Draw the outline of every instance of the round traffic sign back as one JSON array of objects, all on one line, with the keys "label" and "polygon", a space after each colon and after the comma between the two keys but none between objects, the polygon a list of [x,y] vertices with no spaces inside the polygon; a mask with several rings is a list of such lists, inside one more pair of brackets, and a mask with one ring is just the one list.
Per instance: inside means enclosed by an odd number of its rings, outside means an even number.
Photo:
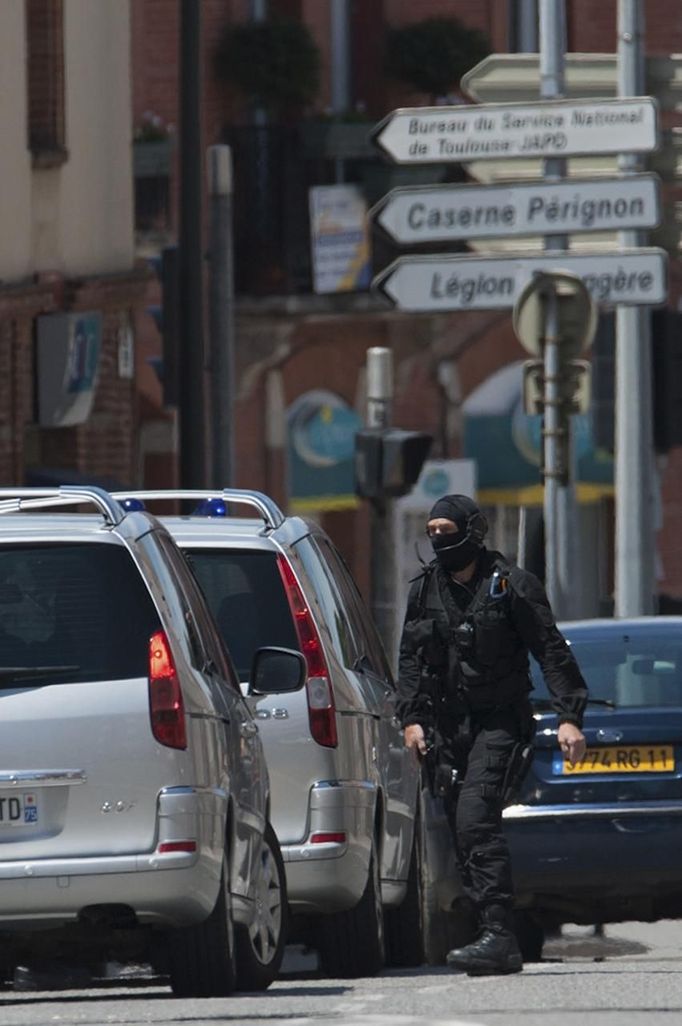
[{"label": "round traffic sign back", "polygon": [[513,327],[519,341],[530,354],[541,355],[544,347],[548,298],[553,293],[557,300],[557,337],[563,356],[570,358],[577,356],[591,345],[596,330],[598,315],[597,307],[582,279],[573,273],[559,270],[548,272],[537,272],[520,293],[513,310]]}]

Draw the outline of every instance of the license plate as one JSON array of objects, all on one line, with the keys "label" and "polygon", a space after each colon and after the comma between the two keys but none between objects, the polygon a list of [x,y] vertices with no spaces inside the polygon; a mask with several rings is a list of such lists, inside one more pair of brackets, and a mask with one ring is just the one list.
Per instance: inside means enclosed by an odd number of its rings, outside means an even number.
[{"label": "license plate", "polygon": [[574,765],[560,755],[554,757],[553,764],[553,774],[565,775],[637,773],[658,773],[673,772],[675,768],[674,751],[673,746],[627,746],[588,748],[583,759]]},{"label": "license plate", "polygon": [[0,826],[32,826],[38,824],[38,805],[36,793],[22,793],[7,795],[0,794]]}]

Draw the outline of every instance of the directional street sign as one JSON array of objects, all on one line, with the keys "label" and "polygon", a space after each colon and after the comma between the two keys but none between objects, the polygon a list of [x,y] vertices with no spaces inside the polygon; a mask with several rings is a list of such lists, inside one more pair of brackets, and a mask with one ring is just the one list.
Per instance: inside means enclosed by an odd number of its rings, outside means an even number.
[{"label": "directional street sign", "polygon": [[655,175],[645,174],[628,177],[521,184],[507,186],[450,185],[395,189],[370,211],[378,224],[399,244],[406,245],[428,242],[438,242],[544,234],[560,234],[652,228],[659,223],[658,180]]},{"label": "directional street sign", "polygon": [[[461,87],[468,96],[481,103],[513,102],[522,103],[540,99],[540,82],[539,55],[535,53],[507,54],[490,54],[461,78]],[[564,93],[567,98],[615,97],[618,92],[618,59],[616,54],[568,53],[565,57],[565,76]],[[663,110],[674,110],[682,104],[682,53],[662,56],[649,56],[645,58],[645,77],[647,93],[656,99]]]},{"label": "directional street sign", "polygon": [[626,305],[656,305],[664,303],[667,297],[667,255],[663,249],[643,248],[598,254],[585,254],[578,252],[547,252],[534,256],[401,256],[374,279],[373,287],[388,296],[399,309],[416,312],[452,311],[511,308],[535,271],[569,271],[578,275],[584,282],[596,302],[603,306]]},{"label": "directional street sign", "polygon": [[[464,161],[467,170],[471,177],[482,183],[493,183],[505,181],[531,181],[543,179],[543,162],[540,158],[528,159],[518,159],[514,158],[495,161],[481,160]],[[660,149],[652,153],[646,158],[649,170],[667,179],[682,177],[682,128],[664,129],[660,134],[661,140]],[[618,173],[618,155],[596,155],[569,157],[564,177],[571,178],[578,176],[609,176]]]},{"label": "directional street sign", "polygon": [[657,104],[650,96],[605,101],[545,101],[539,103],[397,109],[379,124],[372,135],[375,142],[393,161],[408,164],[439,163],[526,157],[544,157],[653,151],[657,145]]}]

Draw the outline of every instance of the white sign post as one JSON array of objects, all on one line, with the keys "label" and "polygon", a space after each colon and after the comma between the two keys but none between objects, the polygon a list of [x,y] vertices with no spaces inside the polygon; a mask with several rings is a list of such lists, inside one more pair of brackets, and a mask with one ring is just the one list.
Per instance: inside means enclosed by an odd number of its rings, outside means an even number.
[{"label": "white sign post", "polygon": [[558,253],[547,252],[533,256],[401,256],[373,280],[373,285],[391,299],[399,309],[416,312],[500,309],[513,307],[523,288],[536,272],[570,271],[580,277],[597,303],[603,306],[624,305],[660,305],[667,299],[667,253],[654,247],[597,254],[587,254],[569,251]]},{"label": "white sign post", "polygon": [[515,157],[544,157],[617,153],[622,151],[649,152],[657,148],[657,103],[650,97],[639,97],[634,99],[574,101],[555,100],[535,103],[398,109],[377,125],[373,135],[375,143],[393,160],[402,164],[461,162],[469,160],[496,160]]},{"label": "white sign post", "polygon": [[404,245],[423,243],[543,234],[566,234],[634,228],[650,228],[658,225],[660,218],[658,178],[651,173],[631,177],[517,184],[511,186],[449,185],[394,189],[369,212],[375,221],[398,243]]},{"label": "white sign post", "polygon": [[[667,300],[667,255],[664,249],[625,247],[612,251],[564,250],[568,235],[591,232],[636,232],[660,223],[658,183],[654,175],[612,176],[615,155],[652,153],[659,145],[657,100],[641,94],[644,85],[631,86],[620,99],[554,99],[563,93],[563,48],[560,38],[560,0],[540,5],[542,101],[465,106],[397,109],[376,125],[372,141],[390,161],[404,165],[461,164],[491,172],[485,181],[495,181],[494,175],[517,178],[540,168],[545,181],[459,186],[434,186],[394,191],[373,209],[377,224],[400,245],[465,241],[474,247],[476,239],[497,239],[499,247],[510,238],[533,236],[545,238],[546,251],[540,254],[434,255],[401,256],[374,279],[373,286],[403,311],[426,312],[511,309],[535,275],[573,275],[582,282],[594,303],[602,307],[657,306]],[[555,468],[544,495],[547,577],[552,603],[558,598],[571,561],[569,546],[558,541],[570,535],[565,529],[571,522],[571,468],[567,457],[561,480]],[[545,341],[556,334],[555,311],[560,297],[551,289],[547,301]],[[567,158],[588,161],[592,179],[567,179]],[[666,156],[675,172],[677,159],[676,147],[666,146]],[[556,379],[556,368],[545,359],[545,382]],[[628,30],[620,39],[631,41],[638,36]],[[611,180],[593,178],[602,170]],[[559,484],[564,498],[559,509]],[[551,401],[545,388],[544,406]]]},{"label": "white sign post", "polygon": [[[541,88],[540,55],[536,53],[503,53],[489,55],[461,77],[461,88],[471,99],[480,103],[513,102],[524,103],[539,98]],[[580,53],[565,53],[563,95],[568,98],[605,98],[618,96],[618,54]],[[682,54],[644,56],[644,90],[654,96],[663,110],[675,110],[682,101]]]}]

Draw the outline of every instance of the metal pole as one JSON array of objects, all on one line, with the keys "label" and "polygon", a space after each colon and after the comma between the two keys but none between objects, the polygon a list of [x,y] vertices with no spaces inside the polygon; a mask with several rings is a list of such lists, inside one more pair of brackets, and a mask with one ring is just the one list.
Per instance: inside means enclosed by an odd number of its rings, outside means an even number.
[{"label": "metal pole", "polygon": [[[618,306],[616,313],[615,480],[616,484],[615,589],[615,615],[621,617],[654,613],[655,582],[654,561],[655,541],[653,503],[654,480],[653,465],[650,310]],[[643,51],[644,5],[640,0],[618,0],[618,96],[638,96],[644,93],[644,55]],[[637,247],[644,243],[643,233],[636,231],[619,232],[619,247]],[[618,164],[623,173],[633,173],[639,169],[639,159],[633,154],[622,154]]]},{"label": "metal pole", "polygon": [[[555,294],[548,296],[546,308],[545,377],[544,457],[545,475],[544,501],[547,590],[556,615],[564,619],[575,614],[574,596],[579,593],[579,560],[577,556],[577,517],[574,478],[572,429],[571,418],[562,414],[559,405],[559,379],[561,360],[558,337],[557,298]],[[543,98],[556,99],[564,95],[564,72],[566,37],[564,0],[540,0],[540,54],[541,94]],[[544,160],[544,180],[561,180],[566,175],[566,161],[560,157]],[[568,248],[567,236],[546,236],[544,246],[546,251],[559,254]],[[561,474],[561,462],[565,473]]]},{"label": "metal pole", "polygon": [[537,0],[517,0],[516,4],[509,5],[515,19],[514,32],[515,49],[520,53],[536,52],[538,48],[538,17]]},{"label": "metal pole", "polygon": [[[373,618],[391,664],[394,665],[394,624],[393,620],[395,607],[395,548],[393,540],[393,522],[391,504],[387,499],[372,501],[371,530],[370,581],[370,602]],[[393,391],[393,371],[392,350],[382,347],[373,347],[367,350],[366,374],[367,382],[367,426],[381,431],[388,429],[391,423]]]},{"label": "metal pole", "polygon": [[233,413],[234,391],[234,273],[232,228],[233,182],[232,155],[231,148],[226,145],[215,145],[208,148],[209,193],[210,199],[210,233],[208,294],[209,310],[209,356],[211,407],[211,432],[212,438],[211,483],[213,487],[233,486],[234,462]]},{"label": "metal pole", "polygon": [[338,113],[347,111],[351,104],[350,73],[350,29],[348,0],[331,0],[330,18],[331,36],[331,101],[334,112]]},{"label": "metal pole", "polygon": [[544,466],[545,575],[546,588],[550,602],[557,616],[561,616],[561,585],[559,571],[558,503],[560,462],[559,364],[558,311],[557,295],[553,286],[548,284],[545,296],[544,370],[545,375],[543,432]]},{"label": "metal pole", "polygon": [[385,429],[390,426],[393,394],[393,372],[392,351],[384,347],[373,347],[367,350],[367,363],[366,367],[367,381],[367,424],[369,428]]},{"label": "metal pole", "polygon": [[[330,18],[331,40],[331,107],[336,114],[347,111],[351,104],[350,71],[350,29],[348,0],[331,0]],[[337,183],[342,183],[345,177],[344,160],[338,157],[335,161],[335,179]]]},{"label": "metal pole", "polygon": [[180,59],[181,89],[180,130],[180,213],[179,236],[179,301],[180,323],[179,372],[180,480],[183,487],[203,487],[205,483],[205,439],[203,319],[202,176],[200,59],[201,55],[201,0],[181,0]]},{"label": "metal pole", "polygon": [[[272,243],[272,232],[269,217],[271,206],[269,200],[270,191],[269,186],[270,175],[269,168],[271,142],[267,109],[256,105],[253,109],[254,171],[256,200],[250,225],[257,246],[267,262],[267,252]],[[267,22],[267,0],[251,0],[251,20],[255,23]]]}]

